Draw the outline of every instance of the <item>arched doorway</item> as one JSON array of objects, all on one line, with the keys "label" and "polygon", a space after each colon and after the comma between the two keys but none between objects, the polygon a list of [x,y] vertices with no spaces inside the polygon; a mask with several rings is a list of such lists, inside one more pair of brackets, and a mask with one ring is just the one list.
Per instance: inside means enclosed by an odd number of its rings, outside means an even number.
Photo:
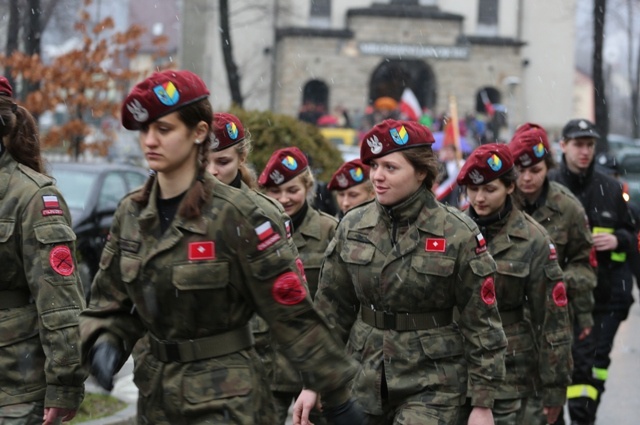
[{"label": "arched doorway", "polygon": [[373,103],[377,99],[381,97],[391,97],[399,102],[406,87],[410,88],[414,93],[418,101],[423,108],[427,107],[431,109],[435,106],[437,98],[437,88],[434,74],[430,66],[421,60],[408,60],[386,59],[372,72],[369,88],[369,103]]},{"label": "arched doorway", "polygon": [[304,85],[302,97],[302,105],[299,111],[298,115],[298,119],[315,124],[320,116],[327,114],[328,109],[329,91],[327,84],[320,80],[314,80],[309,81]]}]

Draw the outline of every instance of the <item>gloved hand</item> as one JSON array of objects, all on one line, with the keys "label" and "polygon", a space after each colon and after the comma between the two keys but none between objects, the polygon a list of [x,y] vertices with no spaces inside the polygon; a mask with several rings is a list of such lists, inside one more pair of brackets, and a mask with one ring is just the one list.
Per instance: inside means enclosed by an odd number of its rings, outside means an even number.
[{"label": "gloved hand", "polygon": [[123,354],[119,348],[108,342],[100,342],[91,349],[90,354],[90,372],[95,378],[101,387],[110,392],[113,388],[113,377],[119,364]]},{"label": "gloved hand", "polygon": [[360,406],[355,403],[352,399],[351,399],[341,405],[333,408],[324,407],[323,414],[333,425],[364,425],[368,422],[365,414],[362,410]]}]

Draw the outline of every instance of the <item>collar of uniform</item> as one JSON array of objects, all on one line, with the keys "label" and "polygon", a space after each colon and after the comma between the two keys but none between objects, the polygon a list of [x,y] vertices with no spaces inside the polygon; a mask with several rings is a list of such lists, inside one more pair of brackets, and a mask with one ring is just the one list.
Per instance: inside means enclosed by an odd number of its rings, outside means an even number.
[{"label": "collar of uniform", "polygon": [[299,229],[294,228],[294,232],[298,232],[303,235],[313,238],[317,240],[322,240],[322,235],[320,223],[320,213],[316,210],[310,206],[309,207],[306,214]]},{"label": "collar of uniform", "polygon": [[[387,225],[391,225],[392,222],[401,223],[413,223],[418,217],[423,208],[428,205],[429,196],[430,192],[422,185],[414,194],[404,201],[396,205],[389,207],[384,206],[375,201],[382,219]],[[431,193],[431,199],[434,199]],[[435,206],[435,202],[433,202],[433,206]]]},{"label": "collar of uniform", "polygon": [[[544,205],[545,205],[552,210],[559,213],[562,213],[561,205],[557,201],[558,194],[561,193],[561,184],[559,183],[547,180],[548,186]],[[568,191],[567,187],[564,189]]]},{"label": "collar of uniform", "polygon": [[11,176],[18,166],[18,164],[7,151],[4,154],[0,156],[0,199],[3,199],[8,191],[10,179]]},{"label": "collar of uniform", "polygon": [[[152,187],[147,206],[143,208],[138,219],[149,228],[155,220],[159,220],[158,213],[158,208],[156,200],[159,186],[157,178],[156,178]],[[185,219],[177,212],[173,222],[175,226],[189,231],[190,232],[200,234],[207,234],[207,220],[201,215],[192,219]],[[213,181],[214,177],[208,173],[205,173],[204,185],[214,185]]]}]

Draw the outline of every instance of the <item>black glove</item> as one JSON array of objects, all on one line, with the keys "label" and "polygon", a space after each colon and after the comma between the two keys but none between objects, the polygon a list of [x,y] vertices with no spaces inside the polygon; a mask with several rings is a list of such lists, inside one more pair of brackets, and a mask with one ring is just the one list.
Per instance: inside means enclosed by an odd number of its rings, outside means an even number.
[{"label": "black glove", "polygon": [[364,425],[368,422],[365,414],[360,407],[351,399],[343,404],[334,408],[323,408],[323,415],[334,425]]},{"label": "black glove", "polygon": [[110,392],[113,388],[113,377],[120,362],[122,355],[121,350],[112,344],[107,342],[100,342],[91,349],[90,356],[90,372],[98,382],[100,386]]}]

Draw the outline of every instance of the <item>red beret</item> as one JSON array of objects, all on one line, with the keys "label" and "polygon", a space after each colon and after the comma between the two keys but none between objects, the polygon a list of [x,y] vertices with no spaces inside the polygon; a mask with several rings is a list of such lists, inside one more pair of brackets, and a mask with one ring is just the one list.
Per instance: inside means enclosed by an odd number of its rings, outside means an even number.
[{"label": "red beret", "polygon": [[488,183],[496,179],[505,174],[513,168],[513,159],[509,147],[505,144],[501,144],[493,143],[480,146],[473,151],[464,164],[457,177],[457,183],[460,185],[480,185]]},{"label": "red beret", "polygon": [[214,139],[211,148],[214,151],[220,151],[232,146],[244,140],[245,136],[245,132],[242,124],[238,118],[234,115],[229,113],[215,113],[213,117]]},{"label": "red beret", "polygon": [[200,77],[190,71],[184,70],[166,70],[161,72],[154,72],[151,76],[134,86],[123,103],[121,110],[121,118],[123,126],[130,130],[138,130],[159,118],[197,101],[208,97],[209,91]]},{"label": "red beret", "polygon": [[340,167],[333,175],[327,186],[328,190],[344,190],[362,183],[369,180],[369,174],[370,168],[359,159],[358,159],[343,163]]},{"label": "red beret", "polygon": [[550,150],[549,144],[546,132],[541,126],[531,123],[525,123],[517,128],[509,144],[509,147],[515,164],[524,168],[529,167],[543,160]]},{"label": "red beret", "polygon": [[303,172],[308,167],[308,160],[304,153],[297,147],[287,147],[274,152],[270,158],[265,168],[262,172],[258,179],[259,185],[269,187],[278,186],[292,179]]},{"label": "red beret", "polygon": [[412,121],[400,121],[391,119],[387,119],[373,127],[370,131],[366,133],[361,143],[360,150],[360,158],[364,164],[369,164],[371,160],[384,156],[390,153],[410,148],[427,145],[434,143],[434,138],[429,129],[423,125]]},{"label": "red beret", "polygon": [[0,95],[4,95],[8,97],[13,97],[13,90],[7,78],[0,76]]}]

